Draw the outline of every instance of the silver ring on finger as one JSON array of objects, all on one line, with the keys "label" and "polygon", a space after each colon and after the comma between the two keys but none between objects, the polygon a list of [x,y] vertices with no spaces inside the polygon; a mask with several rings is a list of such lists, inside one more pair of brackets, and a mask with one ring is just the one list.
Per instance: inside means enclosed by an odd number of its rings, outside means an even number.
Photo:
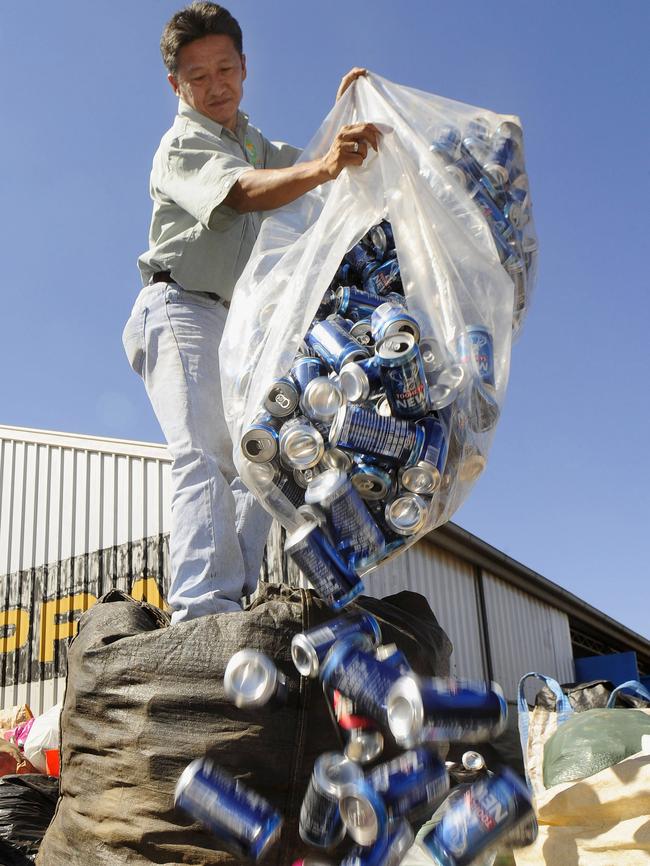
[{"label": "silver ring on finger", "polygon": [[359,149],[359,143],[358,141],[354,141],[353,145],[353,149],[354,153],[358,153]]}]

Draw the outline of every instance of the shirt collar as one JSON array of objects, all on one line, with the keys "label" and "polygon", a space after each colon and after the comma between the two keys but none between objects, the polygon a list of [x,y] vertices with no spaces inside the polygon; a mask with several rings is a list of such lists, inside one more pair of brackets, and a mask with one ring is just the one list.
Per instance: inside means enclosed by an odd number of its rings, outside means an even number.
[{"label": "shirt collar", "polygon": [[[231,134],[230,130],[226,130],[222,125],[197,111],[184,101],[183,99],[179,98],[178,115],[188,118],[212,132],[221,137],[224,131]],[[237,125],[236,130],[235,137],[243,141],[245,136],[249,121],[249,116],[243,112],[238,111]]]}]

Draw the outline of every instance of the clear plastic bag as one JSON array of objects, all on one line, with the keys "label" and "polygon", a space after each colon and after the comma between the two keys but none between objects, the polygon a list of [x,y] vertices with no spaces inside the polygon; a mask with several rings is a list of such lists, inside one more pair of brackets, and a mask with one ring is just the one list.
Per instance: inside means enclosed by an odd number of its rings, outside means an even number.
[{"label": "clear plastic bag", "polygon": [[[322,305],[341,280],[340,266],[347,254],[379,224],[392,231],[404,298],[386,296],[383,301],[403,302],[419,327],[419,352],[431,362],[426,370],[427,414],[441,424],[444,443],[435,460],[439,476],[436,489],[419,498],[426,503],[426,519],[413,534],[400,532],[394,542],[354,563],[360,575],[451,518],[483,470],[507,387],[512,336],[520,331],[535,278],[537,244],[524,165],[522,130],[516,117],[497,114],[392,83],[373,74],[360,78],[334,107],[301,157],[302,162],[325,155],[341,125],[365,121],[377,124],[383,133],[377,154],[371,150],[362,167],[346,169],[337,178],[267,216],[248,264],[237,285],[220,351],[224,405],[239,472],[264,506],[292,532],[303,524],[291,468],[279,464],[277,455],[267,461],[242,453],[242,437],[262,411],[277,380],[288,376],[299,353],[316,354],[304,341],[316,316],[332,313]],[[367,462],[390,480],[391,491],[373,512],[385,530],[384,511],[399,493],[404,464],[422,459],[411,448],[408,460],[371,457]],[[323,424],[319,425],[326,453],[334,440]],[[326,458],[308,468],[307,479],[325,468]],[[303,408],[298,408],[274,426],[284,428]],[[430,399],[451,388],[452,399]],[[340,383],[340,369],[324,373]],[[351,471],[358,472],[358,453]]]}]

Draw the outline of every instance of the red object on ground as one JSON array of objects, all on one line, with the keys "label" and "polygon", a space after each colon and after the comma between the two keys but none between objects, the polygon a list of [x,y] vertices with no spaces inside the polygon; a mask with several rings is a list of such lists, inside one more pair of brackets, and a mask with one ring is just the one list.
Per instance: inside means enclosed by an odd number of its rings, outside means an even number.
[{"label": "red object on ground", "polygon": [[45,751],[45,755],[47,770],[47,774],[50,776],[60,776],[60,754],[58,749],[50,749]]}]

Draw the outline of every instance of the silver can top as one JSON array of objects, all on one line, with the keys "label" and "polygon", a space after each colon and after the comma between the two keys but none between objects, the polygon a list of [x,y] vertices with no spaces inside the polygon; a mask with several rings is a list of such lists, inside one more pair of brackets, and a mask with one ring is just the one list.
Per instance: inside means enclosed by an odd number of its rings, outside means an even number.
[{"label": "silver can top", "polygon": [[383,736],[379,730],[361,729],[351,729],[349,738],[345,748],[345,756],[356,763],[364,765],[371,762],[381,755],[384,745],[384,740]]},{"label": "silver can top", "polygon": [[349,402],[359,402],[367,399],[370,393],[370,382],[364,370],[355,362],[348,362],[342,367],[338,377],[339,384]]},{"label": "silver can top", "polygon": [[300,409],[309,419],[326,423],[331,423],[340,407],[345,403],[345,395],[338,382],[326,376],[320,376],[311,380],[305,388],[300,398]]},{"label": "silver can top", "polygon": [[306,469],[315,466],[320,460],[324,452],[324,444],[322,434],[304,419],[298,418],[284,424],[281,430],[279,443],[281,459],[292,469]]},{"label": "silver can top", "polygon": [[399,476],[399,483],[406,491],[425,496],[430,496],[437,490],[440,485],[441,478],[439,470],[433,464],[423,461],[421,461],[412,466],[401,468]]},{"label": "silver can top", "polygon": [[419,346],[424,368],[426,374],[438,373],[444,369],[446,361],[446,353],[435,338],[426,336],[420,338]]},{"label": "silver can top", "polygon": [[351,457],[343,450],[336,448],[329,448],[324,453],[319,465],[324,470],[334,468],[346,472],[351,468],[353,462]]},{"label": "silver can top", "polygon": [[472,750],[463,753],[461,760],[463,766],[467,771],[477,772],[485,768],[485,761],[483,757],[479,752]]},{"label": "silver can top", "polygon": [[246,461],[243,465],[241,471],[242,478],[247,485],[251,483],[262,490],[267,490],[275,484],[280,474],[280,468],[273,462],[269,462],[259,463]]},{"label": "silver can top", "polygon": [[361,319],[354,324],[349,333],[363,346],[369,346],[373,341],[371,323],[369,319]]},{"label": "silver can top", "polygon": [[388,726],[396,741],[401,747],[410,748],[417,744],[424,724],[424,708],[417,678],[414,674],[406,674],[398,679],[389,690],[386,700]]},{"label": "silver can top", "polygon": [[315,477],[308,486],[305,496],[305,504],[317,505],[334,493],[342,487],[349,483],[346,473],[340,470],[334,469],[330,469]]},{"label": "silver can top", "polygon": [[310,468],[302,469],[297,468],[293,470],[293,477],[295,481],[301,488],[306,489],[308,485],[319,472],[318,467],[315,466]]},{"label": "silver can top", "polygon": [[271,415],[282,418],[287,417],[293,413],[298,405],[299,395],[295,384],[287,379],[279,379],[272,383],[267,392],[263,402],[265,408]]},{"label": "silver can top", "polygon": [[387,336],[379,342],[376,348],[376,355],[380,360],[390,361],[398,359],[412,351],[416,341],[412,333],[400,331]]},{"label": "silver can top", "polygon": [[278,672],[273,662],[263,653],[250,649],[244,649],[232,655],[226,667],[224,677],[224,689],[227,697],[238,707],[262,706],[268,702],[275,692],[278,679]]},{"label": "silver can top", "polygon": [[291,643],[291,654],[295,667],[302,676],[314,678],[318,675],[319,667],[319,663],[318,656],[315,649],[304,633],[298,633],[293,636]]},{"label": "silver can top", "polygon": [[437,410],[444,408],[452,403],[466,384],[466,375],[465,368],[459,364],[454,364],[444,369],[439,375],[435,383],[429,387],[429,395],[430,405],[432,409]]},{"label": "silver can top", "polygon": [[458,477],[461,482],[468,483],[475,481],[483,471],[486,465],[486,458],[476,450],[464,451],[458,466]]},{"label": "silver can top", "polygon": [[364,846],[372,845],[377,839],[380,831],[380,820],[375,807],[366,794],[363,787],[359,790],[354,790],[340,800],[339,807],[342,820],[350,837],[358,844]]},{"label": "silver can top", "polygon": [[396,498],[385,507],[385,518],[390,528],[398,534],[407,536],[416,534],[425,526],[428,512],[428,502],[415,493],[405,493]]},{"label": "silver can top", "polygon": [[363,772],[360,766],[346,757],[342,753],[334,752],[326,752],[316,759],[313,772],[315,781],[320,790],[329,795],[338,798],[348,791],[363,778]]},{"label": "silver can top", "polygon": [[270,431],[257,427],[247,429],[243,435],[241,441],[241,449],[246,458],[251,461],[257,463],[267,463],[274,459],[278,452],[278,443],[277,436]]}]

